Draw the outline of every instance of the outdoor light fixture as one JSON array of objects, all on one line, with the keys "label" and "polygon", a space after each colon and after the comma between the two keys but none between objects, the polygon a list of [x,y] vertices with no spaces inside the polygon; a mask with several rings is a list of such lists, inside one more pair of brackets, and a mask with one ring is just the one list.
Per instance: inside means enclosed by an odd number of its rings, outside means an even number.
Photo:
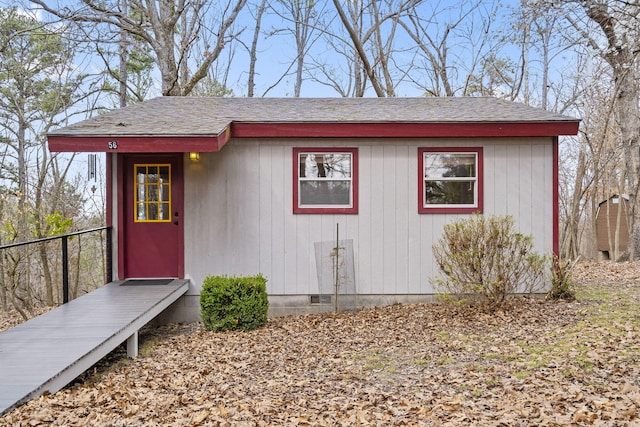
[{"label": "outdoor light fixture", "polygon": [[195,161],[199,161],[200,157],[200,153],[198,152],[190,152],[189,155],[190,160]]}]

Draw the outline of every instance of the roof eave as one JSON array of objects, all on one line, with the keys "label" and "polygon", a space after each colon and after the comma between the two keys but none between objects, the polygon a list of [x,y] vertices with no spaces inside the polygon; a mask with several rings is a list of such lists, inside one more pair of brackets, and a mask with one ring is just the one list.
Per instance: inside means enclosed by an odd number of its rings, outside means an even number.
[{"label": "roof eave", "polygon": [[50,152],[106,152],[141,153],[150,152],[154,153],[181,152],[217,152],[230,140],[230,130],[228,127],[218,135],[110,135],[74,135],[52,134],[48,135],[48,144]]},{"label": "roof eave", "polygon": [[562,135],[576,135],[578,131],[579,121],[516,122],[439,122],[435,123],[411,122],[372,123],[368,122],[327,122],[303,123],[281,122],[232,122],[231,127],[232,137],[241,138],[272,137],[284,138],[289,137],[361,138],[420,137],[424,138],[443,137],[449,138],[460,137],[550,137]]}]

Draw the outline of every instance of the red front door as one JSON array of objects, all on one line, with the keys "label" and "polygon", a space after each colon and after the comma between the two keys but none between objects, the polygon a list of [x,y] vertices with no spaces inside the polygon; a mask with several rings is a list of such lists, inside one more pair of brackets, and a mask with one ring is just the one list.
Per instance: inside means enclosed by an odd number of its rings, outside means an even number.
[{"label": "red front door", "polygon": [[123,265],[121,270],[126,278],[183,277],[183,193],[182,154],[167,155],[126,155],[122,157],[122,176],[125,182],[123,196],[123,241],[120,247]]}]

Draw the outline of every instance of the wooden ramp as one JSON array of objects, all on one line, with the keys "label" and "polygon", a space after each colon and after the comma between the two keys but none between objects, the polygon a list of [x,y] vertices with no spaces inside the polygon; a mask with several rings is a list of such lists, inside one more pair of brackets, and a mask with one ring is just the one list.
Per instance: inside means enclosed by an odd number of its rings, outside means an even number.
[{"label": "wooden ramp", "polygon": [[128,356],[137,357],[138,345],[138,330],[144,326],[183,295],[188,289],[188,280],[172,280],[112,282],[96,290],[0,334],[0,416],[18,405],[46,392],[55,393],[73,380],[126,340]]}]

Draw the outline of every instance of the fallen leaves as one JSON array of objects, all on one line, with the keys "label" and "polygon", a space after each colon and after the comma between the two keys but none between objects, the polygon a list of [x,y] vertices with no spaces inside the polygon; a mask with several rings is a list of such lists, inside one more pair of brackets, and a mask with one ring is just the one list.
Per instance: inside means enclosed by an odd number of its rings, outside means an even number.
[{"label": "fallen leaves", "polygon": [[[143,356],[131,362],[123,358],[124,349],[120,349],[71,386],[53,395],[41,397],[20,407],[0,419],[0,425],[79,425],[142,426],[166,425],[211,426],[365,426],[369,425],[480,426],[618,426],[640,425],[640,318],[637,307],[640,301],[639,264],[628,264],[629,272],[600,262],[579,266],[579,301],[570,303],[525,299],[515,300],[509,309],[494,314],[476,313],[465,308],[436,305],[398,305],[361,310],[356,313],[315,315],[272,319],[265,328],[249,332],[209,332],[200,325],[172,325],[146,331],[140,338],[147,347]],[[609,273],[624,280],[609,280]]]},{"label": "fallen leaves", "polygon": [[[20,313],[16,310],[11,310],[4,312],[0,310],[0,332],[18,325],[24,322],[25,320]],[[43,314],[51,309],[51,307],[35,307],[37,308],[32,308],[31,312],[24,313],[31,318]]]}]

